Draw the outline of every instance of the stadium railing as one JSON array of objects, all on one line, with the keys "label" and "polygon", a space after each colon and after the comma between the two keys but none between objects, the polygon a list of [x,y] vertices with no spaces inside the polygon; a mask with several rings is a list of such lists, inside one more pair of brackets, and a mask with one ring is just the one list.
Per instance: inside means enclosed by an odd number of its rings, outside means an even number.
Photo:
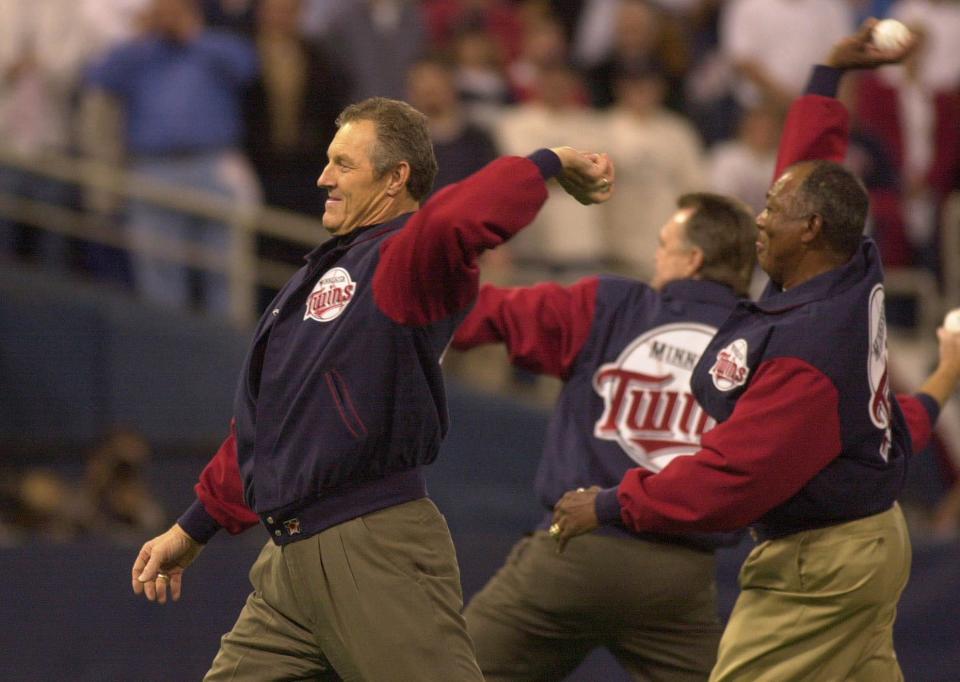
[{"label": "stadium railing", "polygon": [[239,326],[247,326],[254,321],[257,285],[279,288],[297,268],[288,264],[258,257],[256,236],[260,234],[312,247],[325,239],[326,235],[319,220],[261,204],[239,205],[205,191],[162,182],[92,159],[56,154],[26,156],[7,146],[0,145],[0,164],[76,186],[85,192],[103,192],[125,199],[137,199],[164,208],[228,224],[232,229],[231,249],[225,254],[194,245],[178,245],[172,240],[158,240],[146,248],[136,248],[126,240],[123,224],[104,219],[103,214],[95,210],[49,204],[0,192],[0,217],[96,244],[137,252],[207,271],[227,273],[230,289],[230,318]]}]

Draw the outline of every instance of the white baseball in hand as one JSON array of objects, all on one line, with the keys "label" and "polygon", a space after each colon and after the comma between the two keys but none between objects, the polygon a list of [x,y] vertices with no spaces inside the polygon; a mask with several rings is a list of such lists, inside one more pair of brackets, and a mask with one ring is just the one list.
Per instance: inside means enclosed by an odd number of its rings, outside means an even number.
[{"label": "white baseball in hand", "polygon": [[874,45],[880,50],[884,52],[891,52],[900,49],[905,46],[911,37],[911,31],[902,23],[893,19],[885,19],[878,22],[873,28],[871,35],[871,39]]},{"label": "white baseball in hand", "polygon": [[955,333],[960,332],[960,308],[956,308],[948,312],[944,319],[943,326],[948,332]]}]

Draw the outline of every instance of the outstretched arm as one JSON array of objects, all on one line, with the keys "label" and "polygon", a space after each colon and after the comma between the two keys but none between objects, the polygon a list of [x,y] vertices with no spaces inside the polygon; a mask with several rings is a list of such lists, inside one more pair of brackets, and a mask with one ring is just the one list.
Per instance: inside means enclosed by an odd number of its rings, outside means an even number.
[{"label": "outstretched arm", "polygon": [[568,287],[552,283],[542,283],[531,287],[501,288],[488,285],[482,287],[476,303],[455,334],[452,346],[460,351],[490,343],[504,343],[512,363],[534,372],[564,378],[568,375],[590,334],[596,306],[596,295],[600,280],[596,277],[588,277]]},{"label": "outstretched arm", "polygon": [[414,326],[430,324],[465,309],[477,296],[479,273],[477,259],[484,251],[499,246],[531,222],[547,197],[546,182],[554,178],[581,203],[600,203],[612,196],[613,166],[607,155],[579,152],[569,147],[559,147],[552,150],[542,149],[526,158],[502,157],[464,180],[442,189],[411,217],[403,229],[382,244],[380,261],[373,280],[374,296],[380,310],[397,323]]}]

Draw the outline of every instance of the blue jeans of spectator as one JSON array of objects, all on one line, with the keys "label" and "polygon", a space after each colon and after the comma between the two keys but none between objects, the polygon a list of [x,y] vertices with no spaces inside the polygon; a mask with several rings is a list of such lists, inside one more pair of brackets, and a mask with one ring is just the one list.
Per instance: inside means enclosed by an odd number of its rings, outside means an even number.
[{"label": "blue jeans of spectator", "polygon": [[[128,206],[128,240],[132,248],[131,257],[133,279],[138,292],[147,299],[175,308],[188,309],[194,300],[190,268],[182,264],[135,251],[137,247],[148,248],[159,241],[176,245],[179,252],[184,253],[193,245],[226,257],[231,245],[230,225],[134,199]],[[192,190],[201,190],[229,199],[231,203],[250,199],[250,184],[242,158],[232,152],[218,152],[168,157],[140,158],[133,163],[132,170],[168,184],[179,185]],[[229,308],[229,292],[226,273],[200,270],[197,280],[200,297],[200,307],[207,312],[225,316]]]}]

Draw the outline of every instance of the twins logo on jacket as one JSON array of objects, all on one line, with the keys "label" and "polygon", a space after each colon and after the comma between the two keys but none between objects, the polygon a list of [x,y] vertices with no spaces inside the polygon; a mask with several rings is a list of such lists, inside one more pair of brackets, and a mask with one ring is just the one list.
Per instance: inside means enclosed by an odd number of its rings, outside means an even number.
[{"label": "twins logo on jacket", "polygon": [[878,283],[871,290],[869,302],[869,334],[870,344],[868,356],[868,378],[870,389],[869,415],[872,422],[878,429],[884,429],[884,434],[879,453],[884,461],[888,460],[892,440],[890,428],[890,388],[888,382],[887,343],[887,331],[884,306],[884,288]]},{"label": "twins logo on jacket", "polygon": [[341,267],[333,267],[322,275],[307,298],[304,320],[311,319],[320,322],[328,322],[337,318],[344,310],[352,299],[356,289],[356,285],[347,270]]},{"label": "twins logo on jacket", "polygon": [[639,465],[658,472],[677,456],[692,454],[698,450],[701,435],[716,423],[697,403],[690,389],[691,374],[705,348],[716,330],[712,327],[693,323],[679,323],[659,326],[643,334],[625,348],[615,362],[599,366],[593,377],[593,387],[604,401],[604,411],[594,427],[594,434],[597,438],[616,442]]}]

